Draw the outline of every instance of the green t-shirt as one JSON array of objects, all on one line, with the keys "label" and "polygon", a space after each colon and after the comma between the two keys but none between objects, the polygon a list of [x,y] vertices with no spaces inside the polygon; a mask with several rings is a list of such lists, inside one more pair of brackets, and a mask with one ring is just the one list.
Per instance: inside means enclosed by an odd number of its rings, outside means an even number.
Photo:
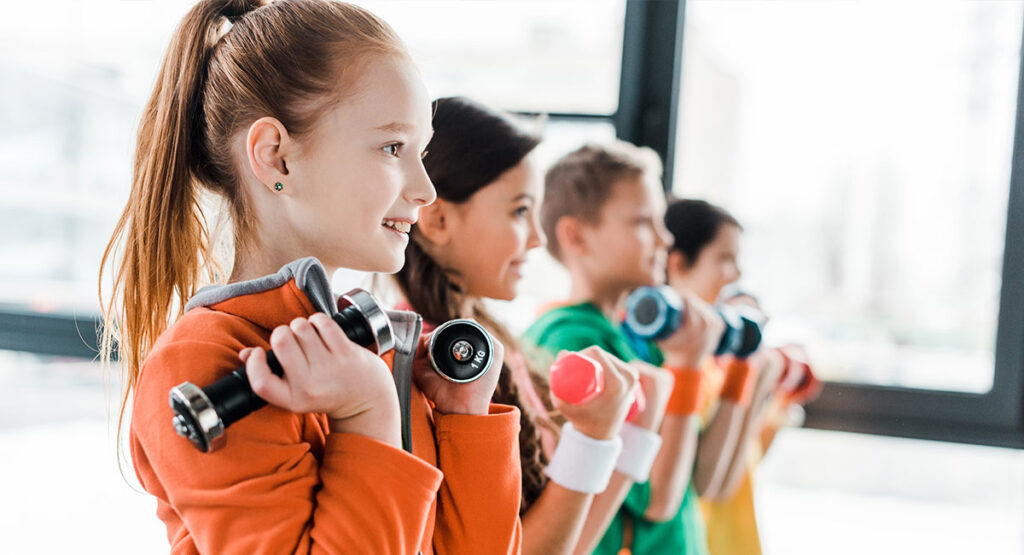
[{"label": "green t-shirt", "polygon": [[[650,483],[639,483],[633,485],[594,553],[601,555],[615,555],[622,549],[624,524],[628,518],[633,524],[633,539],[631,549],[633,555],[665,554],[708,555],[705,527],[698,503],[698,499],[691,482],[678,512],[672,519],[662,523],[653,522],[643,518],[650,496]],[[524,334],[524,346],[538,347],[554,354],[562,350],[576,351],[595,345],[627,362],[641,357],[621,328],[612,322],[592,303],[584,303],[553,309],[539,318]],[[643,359],[655,365],[663,365],[663,357],[653,342],[648,342],[640,348],[647,351]]]}]

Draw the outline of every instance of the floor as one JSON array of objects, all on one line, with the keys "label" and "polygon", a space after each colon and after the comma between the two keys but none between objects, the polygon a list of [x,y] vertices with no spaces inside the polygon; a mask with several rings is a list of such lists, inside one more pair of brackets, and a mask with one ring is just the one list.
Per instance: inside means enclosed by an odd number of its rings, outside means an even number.
[{"label": "floor", "polygon": [[[1024,452],[1018,451],[807,430],[784,430],[755,475],[757,506],[765,554],[777,555],[949,553],[1024,554]],[[0,351],[0,454],[0,535],[7,553],[160,553],[168,550],[163,527],[154,514],[155,501],[137,490],[130,464],[119,474],[113,433],[116,402],[106,391],[103,373],[97,364]]]}]

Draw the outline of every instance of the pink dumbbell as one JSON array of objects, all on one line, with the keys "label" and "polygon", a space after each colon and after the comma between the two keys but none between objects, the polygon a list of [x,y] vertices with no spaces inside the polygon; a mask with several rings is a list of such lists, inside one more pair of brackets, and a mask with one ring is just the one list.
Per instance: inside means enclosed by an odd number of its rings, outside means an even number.
[{"label": "pink dumbbell", "polygon": [[[564,401],[574,405],[581,405],[591,400],[600,394],[604,389],[604,377],[599,364],[594,359],[579,353],[566,353],[559,357],[550,368],[549,382],[551,393]],[[635,390],[635,396],[627,416],[627,421],[631,421],[645,409],[645,397],[639,386]]]},{"label": "pink dumbbell", "polygon": [[604,390],[604,376],[598,363],[588,356],[578,353],[566,353],[561,356],[551,365],[549,377],[551,392],[560,399],[574,405],[581,405],[598,396]]}]

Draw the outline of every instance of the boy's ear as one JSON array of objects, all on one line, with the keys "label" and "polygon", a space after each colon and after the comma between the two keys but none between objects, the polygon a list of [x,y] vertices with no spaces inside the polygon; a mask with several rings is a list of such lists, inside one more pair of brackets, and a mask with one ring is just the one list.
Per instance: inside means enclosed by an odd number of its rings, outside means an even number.
[{"label": "boy's ear", "polygon": [[420,209],[419,216],[416,226],[422,236],[435,245],[444,245],[451,241],[452,235],[452,219],[453,213],[451,204],[439,197],[435,202]]},{"label": "boy's ear", "polygon": [[559,250],[564,255],[585,255],[589,253],[589,248],[585,224],[573,216],[564,216],[559,218],[555,225],[555,234]]}]

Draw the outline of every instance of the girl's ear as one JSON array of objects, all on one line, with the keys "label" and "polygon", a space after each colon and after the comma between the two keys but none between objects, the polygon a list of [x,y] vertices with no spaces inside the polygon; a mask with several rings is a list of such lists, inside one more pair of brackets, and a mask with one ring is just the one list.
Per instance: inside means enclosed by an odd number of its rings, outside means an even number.
[{"label": "girl's ear", "polygon": [[675,278],[682,278],[689,274],[689,264],[686,256],[681,250],[673,249],[669,251],[666,263],[666,270],[667,276],[670,282]]},{"label": "girl's ear", "polygon": [[247,133],[245,146],[247,159],[251,170],[259,182],[265,186],[270,192],[277,194],[287,194],[291,189],[287,180],[289,173],[286,158],[292,143],[287,131],[282,123],[274,117],[263,117],[254,122]]},{"label": "girl's ear", "polygon": [[420,235],[432,243],[440,246],[448,244],[451,240],[453,233],[453,217],[455,216],[452,204],[442,199],[438,198],[435,202],[420,209],[419,216],[416,226],[419,231]]}]

